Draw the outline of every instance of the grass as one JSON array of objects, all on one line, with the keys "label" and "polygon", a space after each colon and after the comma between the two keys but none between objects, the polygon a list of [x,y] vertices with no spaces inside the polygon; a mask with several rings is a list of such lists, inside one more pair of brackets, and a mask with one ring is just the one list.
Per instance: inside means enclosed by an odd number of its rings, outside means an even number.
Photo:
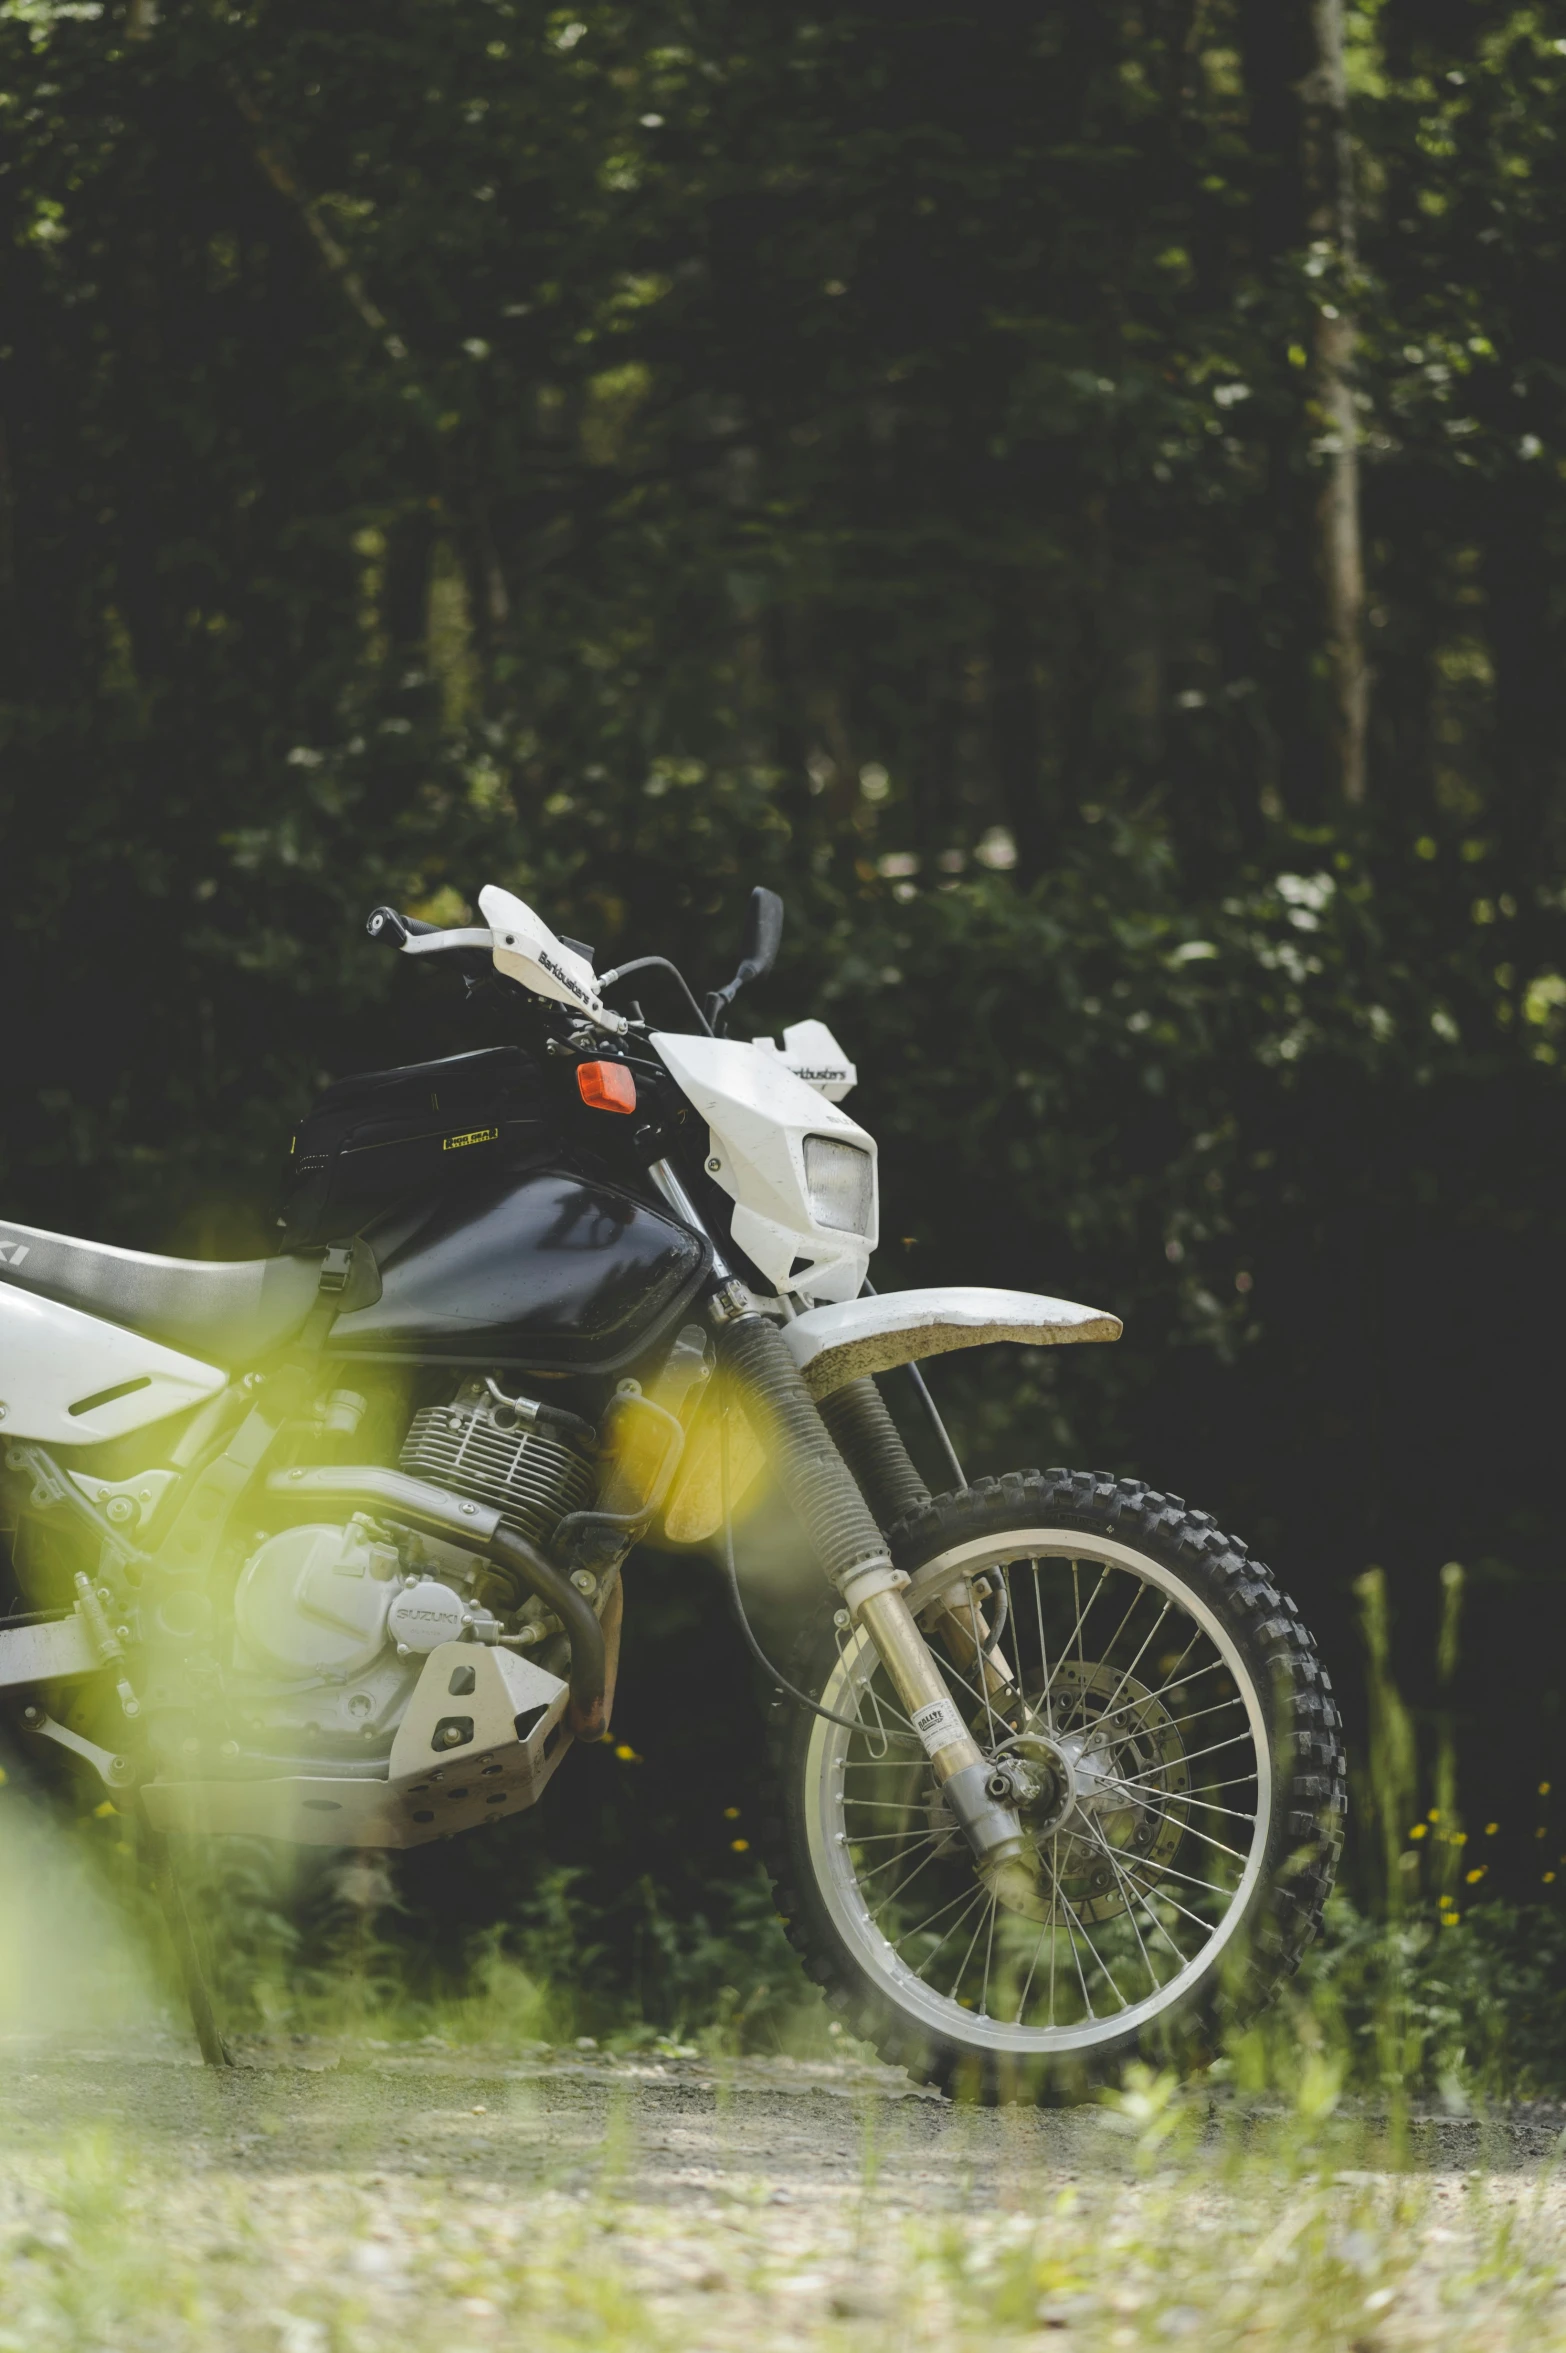
[{"label": "grass", "polygon": [[[260,2092],[261,2159],[190,2163],[99,2127],[76,2134],[56,2156],[0,2158],[0,2347],[49,2352],[268,2353],[478,2353],[491,2346],[612,2349],[825,2347],[922,2348],[1276,2346],[1302,2353],[1566,2346],[1561,2227],[1566,2196],[1551,2162],[1521,2170],[1388,2167],[1384,2126],[1322,2100],[1288,2107],[1190,2098],[1166,2078],[1135,2071],[1116,2100],[1044,2137],[992,2115],[969,2120],[965,2157],[939,2177],[884,2148],[874,2095],[846,2123],[860,2138],[858,2170],[843,2174],[841,2128],[817,2170],[780,2199],[767,2160],[767,2121],[736,2151],[730,2127],[747,2094],[740,2078],[711,2110],[713,2160],[698,2183],[660,2180],[658,2103],[609,2101],[585,2163],[517,2179],[504,2104],[526,2125],[528,2094],[502,2079],[464,2110],[474,2079],[430,2084],[418,2165],[370,2133],[347,2164],[294,2144]],[[486,2148],[475,2156],[463,2133],[483,2129]]]}]

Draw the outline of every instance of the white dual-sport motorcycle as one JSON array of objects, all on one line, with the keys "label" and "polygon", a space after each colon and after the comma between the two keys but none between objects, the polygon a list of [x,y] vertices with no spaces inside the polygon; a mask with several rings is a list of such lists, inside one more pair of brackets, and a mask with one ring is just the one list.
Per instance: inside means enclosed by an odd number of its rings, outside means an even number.
[{"label": "white dual-sport motorcycle", "polygon": [[[1197,2060],[1291,1968],[1318,1924],[1340,1840],[1344,1769],[1333,1695],[1294,1607],[1259,1561],[1180,1499],[1104,1473],[1025,1470],[965,1483],[916,1362],[975,1344],[1110,1342],[1113,1316],[1020,1289],[871,1290],[878,1212],[876,1142],[841,1106],[857,1074],[819,1020],[745,1043],[725,1035],[733,997],[776,958],[782,902],[754,892],[740,971],[699,1006],[673,965],[647,956],[605,973],[510,893],[484,889],[479,926],[445,931],[380,908],[368,931],[406,956],[443,959],[516,1030],[516,1042],[331,1085],[294,1134],[275,1255],[237,1264],[164,1259],[0,1221],[0,1552],[7,1575],[0,1688],[18,1742],[133,1818],[163,1885],[205,2055],[224,2057],[168,1864],[171,1834],[251,1834],[338,1847],[405,1848],[534,1806],[572,1745],[606,1735],[622,1632],[623,1568],[638,1542],[715,1550],[752,1647],[734,1571],[734,1519],[770,1492],[820,1569],[821,1609],[786,1672],[770,1663],[775,1789],[767,1864],[800,1957],[851,2026],[915,2072],[987,2097],[1069,2097],[1142,2051]],[[900,1369],[951,1483],[932,1497],[889,1414],[880,1381]],[[676,1016],[655,1026],[626,985],[637,976]]]}]

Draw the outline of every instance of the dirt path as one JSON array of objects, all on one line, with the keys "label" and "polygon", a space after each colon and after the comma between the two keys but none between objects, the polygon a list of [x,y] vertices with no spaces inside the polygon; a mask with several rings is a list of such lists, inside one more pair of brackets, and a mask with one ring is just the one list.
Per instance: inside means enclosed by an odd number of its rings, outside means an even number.
[{"label": "dirt path", "polygon": [[141,2038],[129,2058],[105,2046],[10,2039],[0,2062],[5,2303],[0,2344],[280,2348],[280,2353],[349,2353],[390,2344],[465,2353],[514,2344],[756,2348],[805,2343],[961,2347],[1020,2341],[1106,2346],[1229,2343],[1299,2346],[1566,2346],[1564,2204],[1549,2165],[1563,2116],[1535,2107],[1492,2120],[1433,2118],[1415,2128],[1410,2171],[1390,2172],[1381,2129],[1340,2117],[1312,2141],[1276,2118],[1242,2122],[1202,2095],[1166,2102],[1154,2086],[1139,2114],[982,2112],[934,2100],[886,2069],[498,2053],[365,2045],[256,2047],[230,2076],[203,2072],[175,2039]]}]

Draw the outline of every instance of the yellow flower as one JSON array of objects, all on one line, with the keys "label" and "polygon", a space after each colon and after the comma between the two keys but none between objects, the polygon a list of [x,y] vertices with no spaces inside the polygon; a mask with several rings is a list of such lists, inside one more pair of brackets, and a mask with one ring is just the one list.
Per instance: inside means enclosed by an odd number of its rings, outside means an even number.
[{"label": "yellow flower", "polygon": [[1541,1796],[1548,1796],[1551,1792],[1551,1783],[1547,1780],[1541,1782],[1538,1786],[1538,1794]]},{"label": "yellow flower", "polygon": [[1554,1869],[1543,1873],[1543,1884],[1552,1884],[1556,1877]]},{"label": "yellow flower", "polygon": [[1460,1924],[1460,1914],[1453,1910],[1442,1915],[1441,1925],[1446,1926],[1455,1926]]},{"label": "yellow flower", "polygon": [[749,1851],[750,1842],[743,1838],[736,1838],[730,1842],[732,1851],[738,1854],[742,1854]]},{"label": "yellow flower", "polygon": [[1442,1893],[1438,1899],[1440,1907],[1445,1908],[1452,1906],[1456,1899],[1449,1893]]},{"label": "yellow flower", "polygon": [[1438,1808],[1431,1808],[1427,1818],[1432,1824],[1438,1824],[1441,1819],[1441,1810]]},{"label": "yellow flower", "polygon": [[1427,1834],[1426,1824],[1420,1823],[1413,1826],[1408,1834],[1411,1840],[1418,1840],[1424,1838]]},{"label": "yellow flower", "polygon": [[740,1809],[735,1806],[730,1806],[723,1809],[723,1818],[730,1821],[739,1819]]},{"label": "yellow flower", "polygon": [[1485,1836],[1493,1836],[1498,1833],[1499,1825],[1495,1822],[1490,1822],[1485,1827]]},{"label": "yellow flower", "polygon": [[626,1743],[622,1743],[617,1745],[614,1751],[615,1757],[622,1762],[643,1761],[633,1747]]},{"label": "yellow flower", "polygon": [[1481,1880],[1485,1875],[1486,1867],[1481,1866],[1467,1872],[1465,1876],[1466,1882],[1471,1885]]}]

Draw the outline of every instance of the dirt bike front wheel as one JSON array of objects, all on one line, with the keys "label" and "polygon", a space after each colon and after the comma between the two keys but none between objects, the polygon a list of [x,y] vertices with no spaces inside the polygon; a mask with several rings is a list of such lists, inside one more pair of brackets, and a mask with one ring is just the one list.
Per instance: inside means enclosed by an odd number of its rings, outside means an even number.
[{"label": "dirt bike front wheel", "polygon": [[842,1624],[823,1623],[801,1668],[826,1706],[856,1729],[779,1704],[773,1720],[778,1802],[769,1840],[778,1905],[805,1965],[855,2030],[917,2076],[990,2099],[1079,2097],[1139,2055],[1190,2065],[1212,2055],[1225,2025],[1257,2009],[1316,1933],[1341,1841],[1345,1763],[1331,1687],[1295,1609],[1265,1568],[1203,1515],[1138,1483],[1056,1470],[1011,1474],[937,1500],[889,1532],[955,1702],[1019,1812],[1028,1867],[994,1888],[984,1881],[866,1636]]}]

